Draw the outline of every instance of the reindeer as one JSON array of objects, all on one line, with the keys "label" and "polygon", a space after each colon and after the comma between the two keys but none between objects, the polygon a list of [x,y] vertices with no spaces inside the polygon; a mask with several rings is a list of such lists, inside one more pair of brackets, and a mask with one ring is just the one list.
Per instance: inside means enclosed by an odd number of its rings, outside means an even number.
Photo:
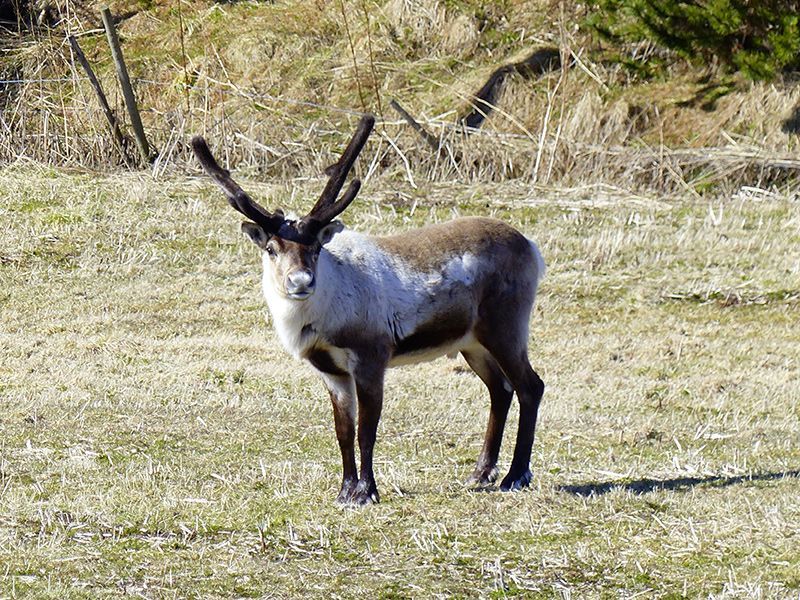
[{"label": "reindeer", "polygon": [[[529,364],[527,346],[529,321],[544,263],[537,246],[515,229],[493,218],[466,217],[386,237],[365,235],[346,229],[336,218],[356,198],[361,182],[355,178],[340,199],[336,200],[353,165],[374,126],[374,117],[365,115],[338,162],[325,171],[330,177],[319,199],[307,215],[295,220],[279,210],[270,212],[253,201],[216,162],[202,136],[192,139],[193,151],[206,173],[222,188],[231,206],[250,220],[242,223],[242,230],[262,251],[263,274],[262,287],[280,341],[291,354],[309,362],[325,383],[332,402],[336,435],[342,456],[343,478],[336,502],[361,505],[380,502],[373,470],[373,450],[383,403],[384,374],[388,367],[419,362],[459,352],[489,390],[491,406],[483,447],[468,483],[486,487],[496,482],[498,456],[507,415],[515,390],[520,404],[519,423],[512,464],[499,489],[516,491],[529,485],[532,476],[529,467],[536,420],[545,385]],[[357,437],[361,464],[358,472],[354,446]]]}]

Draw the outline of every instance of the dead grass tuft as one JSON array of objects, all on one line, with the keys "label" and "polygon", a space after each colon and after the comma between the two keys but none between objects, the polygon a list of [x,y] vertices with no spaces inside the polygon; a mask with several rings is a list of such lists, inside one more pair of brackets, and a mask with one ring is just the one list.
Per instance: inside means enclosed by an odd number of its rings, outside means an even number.
[{"label": "dead grass tuft", "polygon": [[[720,98],[711,112],[695,100],[702,87],[695,73],[677,71],[669,81],[636,82],[592,55],[583,39],[567,25],[577,18],[580,8],[533,1],[501,5],[395,1],[346,3],[344,14],[354,35],[345,36],[344,17],[337,3],[239,4],[187,7],[183,14],[186,68],[177,33],[181,25],[175,12],[163,6],[140,12],[119,25],[148,134],[161,155],[152,172],[157,176],[194,169],[185,144],[190,136],[201,132],[223,149],[227,163],[277,179],[316,176],[346,138],[355,118],[351,109],[378,111],[395,96],[440,137],[448,152],[437,157],[392,114],[383,114],[382,139],[373,139],[371,168],[414,183],[420,180],[472,182],[519,179],[535,185],[566,187],[614,183],[638,194],[729,194],[744,185],[764,189],[781,188],[796,178],[795,139],[784,125],[800,100],[792,86],[755,84]],[[21,43],[4,61],[6,71],[34,81],[7,87],[0,134],[0,158],[9,161],[21,156],[47,163],[107,169],[120,163],[90,89],[73,67],[63,32],[53,32],[30,43]],[[455,119],[469,108],[471,96],[498,66],[520,59],[542,44],[559,44],[570,68],[536,79],[510,78],[482,132],[464,138],[454,130]],[[68,22],[94,64],[118,117],[126,121],[104,40],[76,17]]]}]

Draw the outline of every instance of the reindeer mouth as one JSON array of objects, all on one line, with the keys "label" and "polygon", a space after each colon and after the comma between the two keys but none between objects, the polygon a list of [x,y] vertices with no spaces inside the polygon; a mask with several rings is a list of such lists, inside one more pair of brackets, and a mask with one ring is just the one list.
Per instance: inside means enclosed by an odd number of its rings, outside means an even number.
[{"label": "reindeer mouth", "polygon": [[303,301],[307,299],[314,294],[312,289],[307,291],[301,291],[289,293],[287,294],[288,298],[294,300]]}]

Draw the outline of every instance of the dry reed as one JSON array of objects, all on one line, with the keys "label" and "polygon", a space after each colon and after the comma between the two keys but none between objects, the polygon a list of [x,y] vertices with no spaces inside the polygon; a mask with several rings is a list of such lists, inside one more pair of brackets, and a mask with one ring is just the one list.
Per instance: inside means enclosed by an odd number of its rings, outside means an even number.
[{"label": "dry reed", "polygon": [[[393,0],[383,5],[362,2],[351,11],[373,21],[368,35],[343,35],[342,4],[314,15],[300,10],[290,16],[285,9],[267,8],[257,14],[236,45],[223,46],[219,36],[226,18],[232,27],[245,23],[233,7],[188,11],[155,24],[135,19],[124,25],[133,65],[135,86],[149,139],[162,152],[152,169],[155,175],[195,170],[185,142],[199,132],[223,151],[226,163],[275,180],[318,175],[347,138],[357,114],[350,108],[362,104],[372,111],[380,106],[380,98],[397,95],[442,141],[446,155],[433,153],[400,121],[385,121],[365,152],[373,166],[400,179],[473,182],[518,179],[540,186],[569,186],[612,183],[634,191],[693,194],[734,192],[742,186],[767,188],[794,180],[798,165],[792,154],[793,138],[779,129],[800,99],[800,91],[759,84],[721,99],[714,115],[677,105],[693,88],[685,82],[674,85],[673,98],[640,96],[645,88],[609,92],[618,73],[572,51],[581,42],[570,37],[563,22],[571,16],[562,14],[558,25],[561,45],[576,66],[531,82],[512,76],[482,131],[464,136],[455,125],[457,113],[497,61],[479,50],[474,15],[453,12],[440,3]],[[47,164],[96,169],[118,168],[120,162],[89,85],[74,65],[61,30],[19,45],[5,71],[24,73],[23,82],[6,84],[0,121],[0,161],[9,162],[22,157]],[[100,79],[124,128],[126,115],[101,43],[92,48]],[[141,46],[173,43],[176,59],[159,66]],[[254,39],[269,24],[280,38]],[[344,59],[333,60],[323,44],[336,45]],[[508,43],[522,53],[529,48],[524,31],[519,42]],[[326,95],[319,88],[327,71],[334,76]],[[302,35],[302,26],[307,26],[316,38]],[[253,54],[266,46],[271,57]],[[154,66],[145,79],[141,65]],[[74,19],[67,28],[83,28]],[[680,139],[676,131],[694,131]],[[654,84],[651,95],[663,90]]]}]

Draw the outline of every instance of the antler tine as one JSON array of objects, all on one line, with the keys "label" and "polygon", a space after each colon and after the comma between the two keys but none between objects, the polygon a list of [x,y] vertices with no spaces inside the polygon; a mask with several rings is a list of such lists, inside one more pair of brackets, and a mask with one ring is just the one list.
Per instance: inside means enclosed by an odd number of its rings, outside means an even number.
[{"label": "antler tine", "polygon": [[354,179],[350,184],[341,198],[336,202],[324,205],[311,213],[303,220],[308,221],[313,221],[323,226],[331,221],[348,207],[360,190],[361,182],[359,179]]},{"label": "antler tine", "polygon": [[374,115],[368,114],[362,117],[352,138],[338,161],[326,169],[330,177],[319,199],[304,220],[312,220],[322,223],[328,222],[344,210],[354,199],[360,188],[360,181],[354,179],[342,198],[336,203],[336,199],[354,163],[364,146],[375,124]]},{"label": "antler tine", "polygon": [[204,170],[223,190],[231,206],[239,212],[261,226],[270,233],[277,232],[284,220],[281,216],[274,215],[253,201],[230,176],[230,172],[220,167],[214,158],[204,138],[196,135],[191,141],[192,148],[196,157]]}]

